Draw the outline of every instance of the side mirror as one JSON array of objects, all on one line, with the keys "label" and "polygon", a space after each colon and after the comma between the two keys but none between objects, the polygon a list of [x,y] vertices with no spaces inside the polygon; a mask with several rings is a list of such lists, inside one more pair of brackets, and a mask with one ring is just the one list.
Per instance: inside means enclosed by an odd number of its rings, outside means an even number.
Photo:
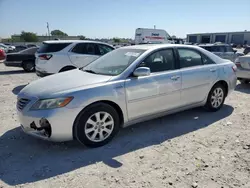
[{"label": "side mirror", "polygon": [[234,50],[233,48],[233,52],[236,53],[237,51],[238,50]]},{"label": "side mirror", "polygon": [[151,74],[150,68],[146,67],[138,67],[133,73],[134,76],[137,77],[146,76],[150,75],[150,72]]}]

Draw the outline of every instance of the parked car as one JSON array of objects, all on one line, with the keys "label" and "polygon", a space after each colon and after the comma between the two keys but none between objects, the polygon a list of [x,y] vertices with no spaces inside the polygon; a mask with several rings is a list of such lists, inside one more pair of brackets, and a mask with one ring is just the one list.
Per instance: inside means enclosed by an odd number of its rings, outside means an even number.
[{"label": "parked car", "polygon": [[243,52],[245,55],[249,54],[250,52],[250,46],[246,46]]},{"label": "parked car", "polygon": [[241,56],[236,59],[235,63],[237,67],[237,71],[236,73],[238,80],[242,83],[246,84],[250,82],[250,53],[249,55]]},{"label": "parked car", "polygon": [[5,45],[0,43],[0,49],[2,49],[6,54],[8,51],[8,47]]},{"label": "parked car", "polygon": [[3,44],[7,46],[9,51],[14,51],[15,50],[15,46],[11,45],[12,44],[4,43],[6,44]]},{"label": "parked car", "polygon": [[38,48],[36,47],[32,47],[16,53],[11,53],[7,54],[6,61],[4,61],[5,66],[17,67],[21,67],[27,72],[31,72],[35,71],[35,54]]},{"label": "parked car", "polygon": [[214,44],[206,44],[198,45],[201,47],[215,54],[224,59],[226,59],[230,60],[234,62],[235,61],[237,57],[244,55],[243,53],[238,53],[236,49],[235,51],[230,45],[226,44],[220,44],[222,43],[216,44],[216,43]]},{"label": "parked car", "polygon": [[38,45],[32,44],[27,44],[27,46],[26,44],[27,48],[36,47],[40,47]]},{"label": "parked car", "polygon": [[95,41],[75,40],[55,40],[53,41],[45,41],[36,54],[36,71],[37,75],[42,77],[45,76],[60,72],[62,72],[82,67],[87,65],[101,56],[113,50],[115,48],[107,44]]},{"label": "parked car", "polygon": [[168,44],[162,45],[139,45],[119,48],[101,57],[85,67],[81,69],[77,69],[43,78],[32,82],[18,93],[17,110],[22,128],[26,133],[46,140],[57,141],[65,141],[76,139],[81,143],[91,147],[96,147],[104,145],[112,139],[121,127],[123,127],[146,120],[183,110],[200,106],[204,106],[210,111],[218,111],[223,105],[225,99],[234,89],[236,85],[236,65],[229,60],[225,60],[203,49],[196,46]]},{"label": "parked car", "polygon": [[18,45],[16,46],[15,47],[15,52],[17,52],[27,49],[28,47],[24,45]]},{"label": "parked car", "polygon": [[2,49],[0,49],[0,63],[5,61],[6,55],[5,51]]}]

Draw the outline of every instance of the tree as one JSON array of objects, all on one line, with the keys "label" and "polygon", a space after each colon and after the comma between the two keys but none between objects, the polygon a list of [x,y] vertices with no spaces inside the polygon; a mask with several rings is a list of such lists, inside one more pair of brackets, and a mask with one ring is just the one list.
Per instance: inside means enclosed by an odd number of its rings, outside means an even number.
[{"label": "tree", "polygon": [[52,32],[51,30],[51,35],[54,36],[68,36],[68,35],[60,30],[53,30]]},{"label": "tree", "polygon": [[121,40],[118,38],[113,38],[113,41],[116,43],[120,43]]},{"label": "tree", "polygon": [[36,33],[22,31],[21,35],[20,36],[21,39],[26,42],[37,42],[38,41],[38,37],[37,37]]},{"label": "tree", "polygon": [[79,40],[86,40],[86,37],[82,35],[77,36],[81,39]]}]

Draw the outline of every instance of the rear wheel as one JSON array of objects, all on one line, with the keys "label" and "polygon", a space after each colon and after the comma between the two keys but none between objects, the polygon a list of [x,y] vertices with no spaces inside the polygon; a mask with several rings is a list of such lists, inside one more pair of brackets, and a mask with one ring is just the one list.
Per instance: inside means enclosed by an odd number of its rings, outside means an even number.
[{"label": "rear wheel", "polygon": [[22,64],[22,68],[23,68],[25,72],[34,72],[35,70],[35,63],[31,61],[24,61]]},{"label": "rear wheel", "polygon": [[224,86],[221,84],[216,84],[211,90],[209,93],[205,107],[207,109],[210,111],[214,112],[219,110],[223,105],[225,100],[226,95],[226,91]]},{"label": "rear wheel", "polygon": [[119,130],[120,125],[119,116],[116,110],[111,106],[107,104],[103,103],[97,103],[87,108],[87,109],[80,113],[80,114],[76,121],[74,128],[75,137],[80,143],[90,147],[99,147],[104,145],[111,141],[112,139],[116,134]]}]

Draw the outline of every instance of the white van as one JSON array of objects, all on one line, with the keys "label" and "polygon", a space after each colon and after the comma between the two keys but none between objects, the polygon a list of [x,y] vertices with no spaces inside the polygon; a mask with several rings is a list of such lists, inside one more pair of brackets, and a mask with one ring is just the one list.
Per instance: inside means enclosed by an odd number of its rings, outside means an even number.
[{"label": "white van", "polygon": [[155,44],[159,43],[174,43],[174,41],[170,39],[172,38],[170,36],[165,30],[161,29],[157,29],[141,28],[137,28],[135,34],[135,44],[146,44],[151,43]]}]

